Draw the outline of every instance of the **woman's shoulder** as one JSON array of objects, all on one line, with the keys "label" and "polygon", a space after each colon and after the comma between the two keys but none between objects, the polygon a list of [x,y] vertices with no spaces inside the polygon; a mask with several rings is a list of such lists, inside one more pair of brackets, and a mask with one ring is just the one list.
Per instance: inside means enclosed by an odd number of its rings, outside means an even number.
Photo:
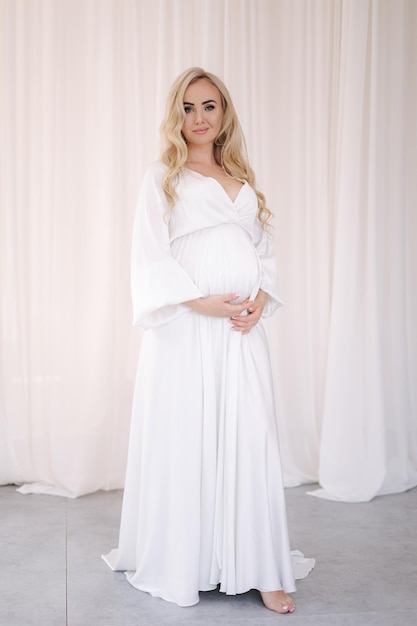
[{"label": "woman's shoulder", "polygon": [[162,161],[158,160],[153,162],[147,167],[145,171],[144,178],[159,178],[164,176],[167,170],[167,167]]},{"label": "woman's shoulder", "polygon": [[143,191],[147,189],[162,188],[165,175],[167,168],[165,164],[160,161],[154,161],[146,168],[142,177],[141,187]]}]

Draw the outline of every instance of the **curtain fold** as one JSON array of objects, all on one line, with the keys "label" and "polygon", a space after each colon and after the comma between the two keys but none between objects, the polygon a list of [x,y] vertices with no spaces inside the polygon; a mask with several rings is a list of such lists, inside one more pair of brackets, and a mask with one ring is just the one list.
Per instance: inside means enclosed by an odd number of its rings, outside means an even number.
[{"label": "curtain fold", "polygon": [[409,48],[415,29],[405,3],[384,2],[344,3],[340,23],[341,40],[338,135],[334,156],[338,169],[334,180],[336,227],[334,235],[334,255],[328,358],[320,451],[319,480],[322,489],[315,494],[351,501],[369,500],[376,494],[399,492],[417,484],[416,443],[416,408],[411,403],[417,372],[409,367],[409,359],[417,347],[409,333],[408,294],[412,292],[407,276],[417,265],[417,254],[407,243],[407,216],[412,209],[405,198],[407,145],[416,141],[416,135],[411,133],[405,113],[413,84],[409,77],[414,73],[416,60]]},{"label": "curtain fold", "polygon": [[130,278],[130,243],[134,210],[143,171],[159,154],[158,128],[163,116],[167,91],[174,78],[188,66],[199,65],[222,76],[230,89],[246,135],[251,162],[274,214],[275,238],[285,307],[267,323],[275,375],[282,455],[287,485],[320,481],[316,496],[349,501],[366,501],[379,494],[400,492],[417,485],[417,213],[417,42],[417,6],[411,0],[115,0],[0,0],[0,484],[24,484],[23,490],[73,496],[123,486],[132,393],[141,332],[131,327]]}]

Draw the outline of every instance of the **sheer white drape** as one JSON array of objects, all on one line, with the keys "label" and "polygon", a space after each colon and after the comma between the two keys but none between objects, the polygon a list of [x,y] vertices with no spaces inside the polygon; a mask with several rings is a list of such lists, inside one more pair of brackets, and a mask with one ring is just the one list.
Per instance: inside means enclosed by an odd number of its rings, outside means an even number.
[{"label": "sheer white drape", "polygon": [[98,0],[0,0],[0,186],[1,305],[0,404],[0,482],[30,483],[26,489],[73,495],[122,486],[133,383],[141,333],[131,328],[129,255],[133,212],[144,167],[158,156],[157,132],[170,82],[186,67],[198,64],[222,76],[230,88],[246,133],[251,160],[275,217],[276,245],[286,306],[268,324],[275,369],[283,461],[289,483],[320,481],[319,495],[353,501],[367,500],[380,493],[398,492],[417,484],[417,293],[417,176],[417,5],[411,0]]}]

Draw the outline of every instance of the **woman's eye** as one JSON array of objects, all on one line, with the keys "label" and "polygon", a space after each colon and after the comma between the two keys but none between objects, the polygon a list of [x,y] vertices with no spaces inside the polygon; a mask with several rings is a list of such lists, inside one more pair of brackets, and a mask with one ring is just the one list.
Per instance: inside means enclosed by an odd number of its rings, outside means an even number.
[{"label": "woman's eye", "polygon": [[192,107],[187,106],[183,108],[185,109],[184,110],[186,114],[192,112]]},{"label": "woman's eye", "polygon": [[206,111],[210,111],[214,110],[215,106],[214,108],[214,105],[207,105],[205,109]]}]

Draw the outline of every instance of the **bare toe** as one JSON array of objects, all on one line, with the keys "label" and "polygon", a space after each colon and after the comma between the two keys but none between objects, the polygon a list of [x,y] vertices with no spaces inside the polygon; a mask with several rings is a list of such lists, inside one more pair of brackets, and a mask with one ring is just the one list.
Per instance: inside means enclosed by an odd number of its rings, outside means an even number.
[{"label": "bare toe", "polygon": [[270,592],[261,592],[261,596],[265,606],[267,608],[280,614],[291,613],[295,610],[295,604],[292,598],[288,595],[282,590]]}]

